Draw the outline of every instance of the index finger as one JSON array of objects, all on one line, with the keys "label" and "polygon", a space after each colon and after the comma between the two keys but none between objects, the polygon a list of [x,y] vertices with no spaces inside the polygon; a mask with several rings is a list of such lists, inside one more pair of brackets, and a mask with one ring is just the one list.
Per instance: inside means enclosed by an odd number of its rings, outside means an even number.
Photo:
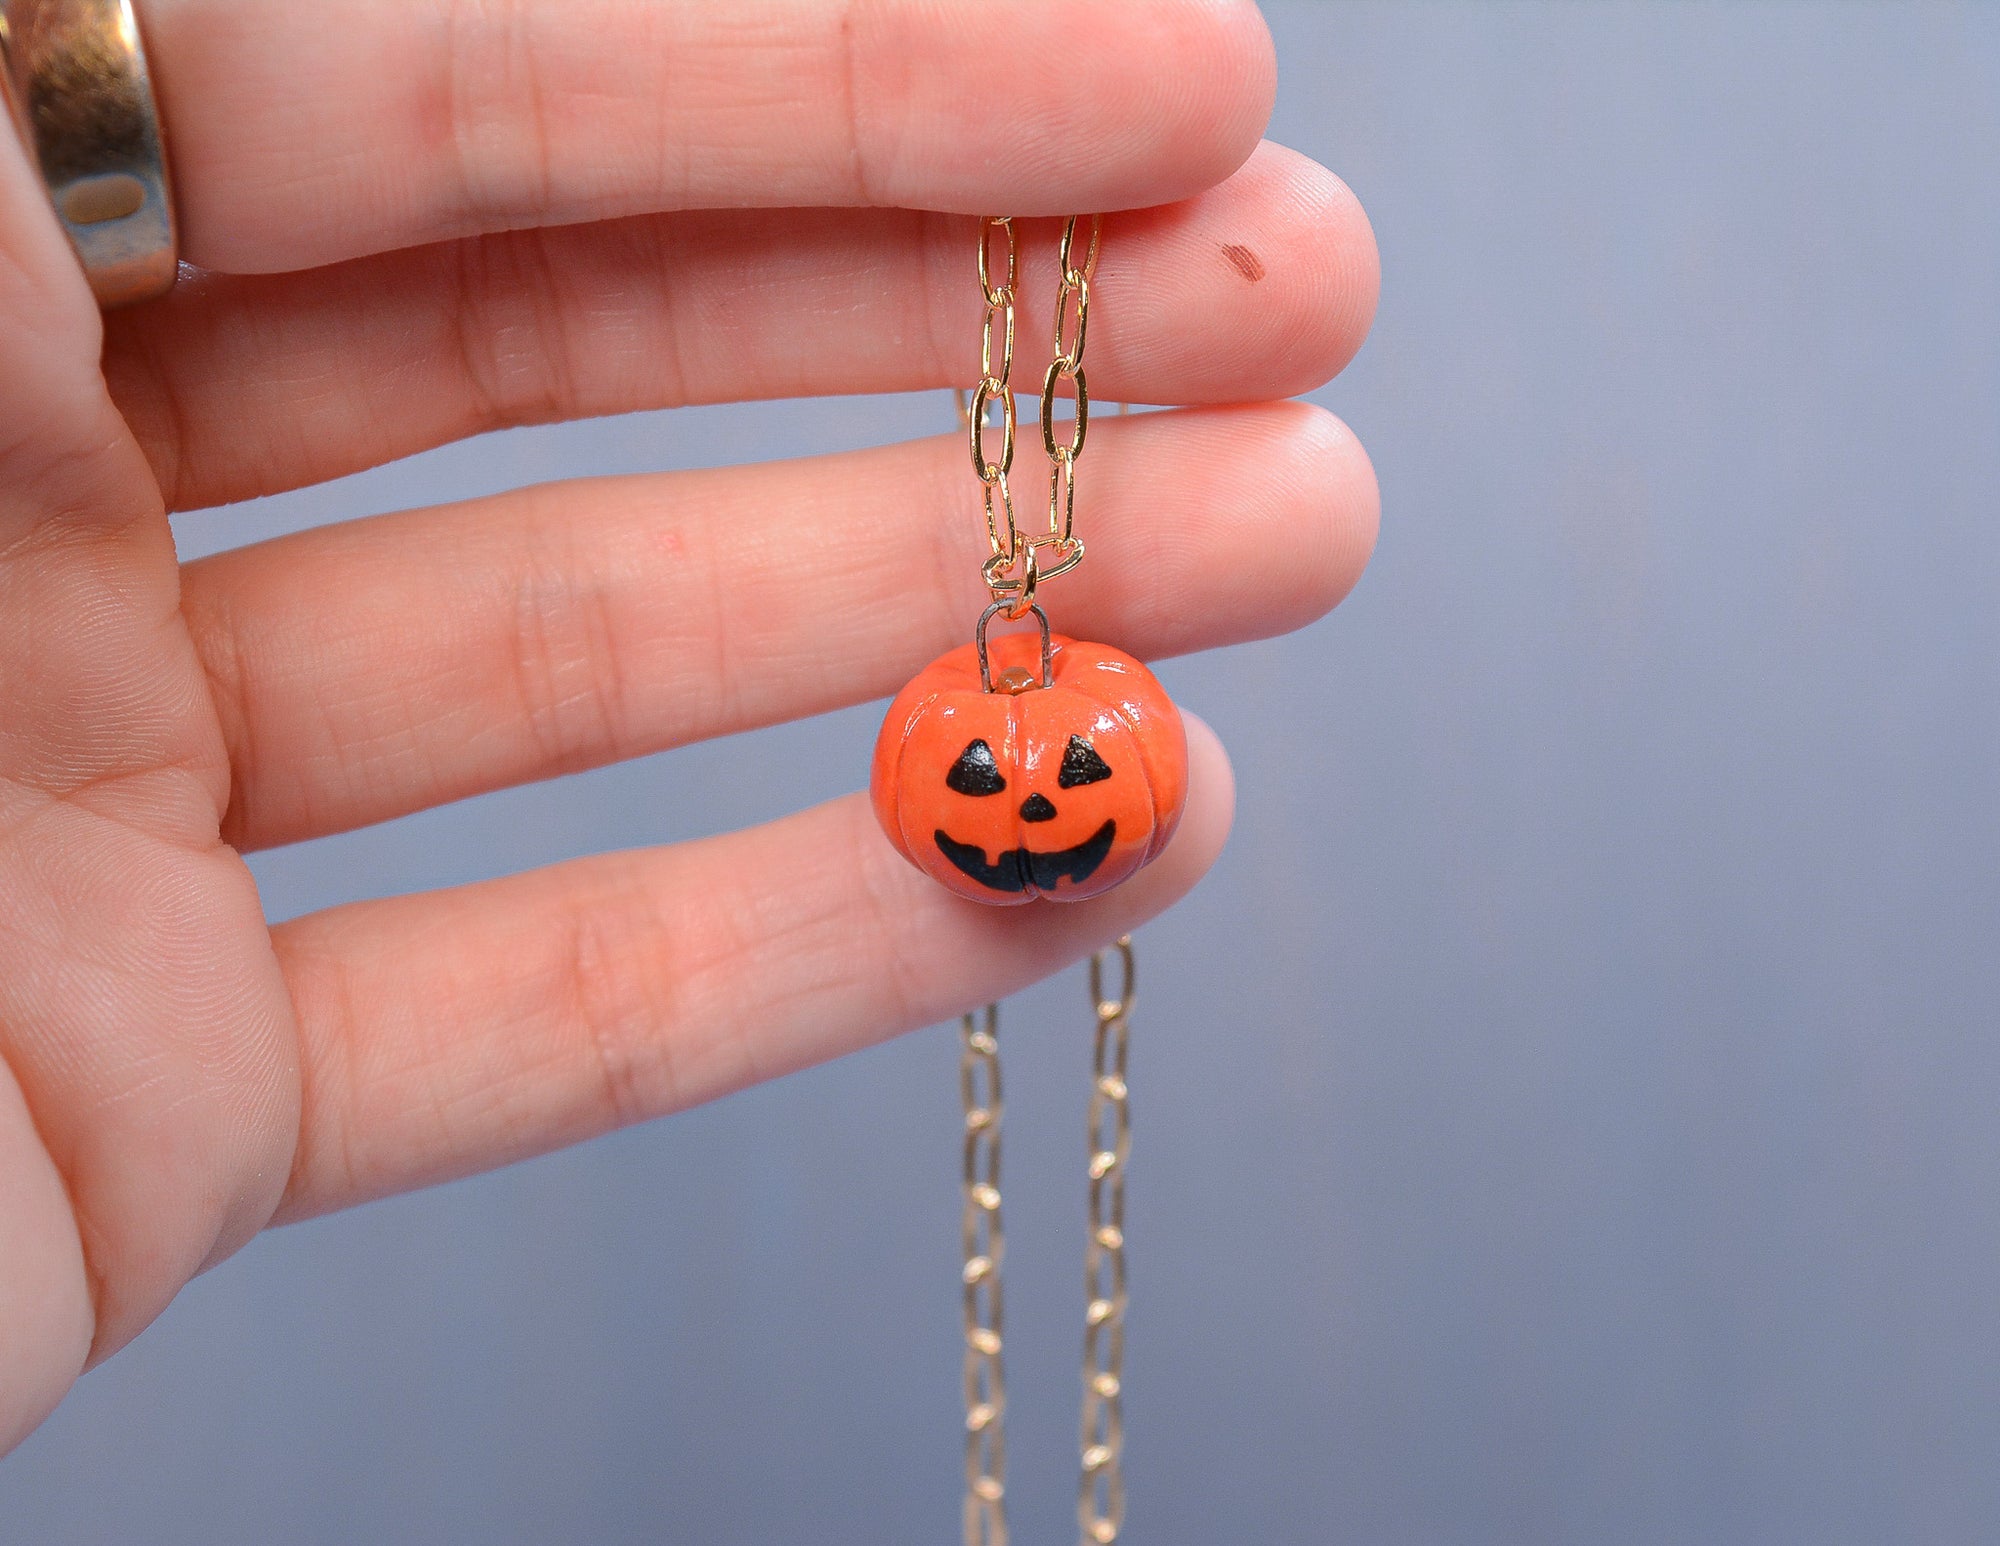
[{"label": "index finger", "polygon": [[876,205],[1031,215],[1141,207],[1187,197],[1223,179],[1254,150],[1269,114],[1275,78],[1269,33],[1249,0],[552,0],[350,0],[336,7],[285,0],[150,0],[142,17],[175,167],[187,259],[236,273],[288,270],[489,231],[698,207]]}]

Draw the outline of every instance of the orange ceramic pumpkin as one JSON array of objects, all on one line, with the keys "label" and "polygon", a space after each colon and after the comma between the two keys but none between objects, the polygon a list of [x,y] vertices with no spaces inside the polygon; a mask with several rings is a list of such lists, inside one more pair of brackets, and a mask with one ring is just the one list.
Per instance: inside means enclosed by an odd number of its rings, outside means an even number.
[{"label": "orange ceramic pumpkin", "polygon": [[1018,633],[993,641],[990,652],[992,690],[983,689],[977,646],[969,644],[940,658],[918,675],[895,700],[879,735],[873,762],[872,795],[876,814],[888,838],[910,862],[960,896],[991,904],[1081,900],[1115,887],[1156,856],[1172,836],[1186,798],[1186,735],[1178,712],[1154,676],[1136,660],[1109,646],[1052,637],[1047,677],[1040,671],[1042,638]]}]

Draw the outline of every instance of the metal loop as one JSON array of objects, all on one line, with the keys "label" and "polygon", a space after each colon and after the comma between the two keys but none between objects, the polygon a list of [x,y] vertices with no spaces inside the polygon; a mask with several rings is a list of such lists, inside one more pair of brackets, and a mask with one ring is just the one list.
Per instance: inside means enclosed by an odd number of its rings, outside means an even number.
[{"label": "metal loop", "polygon": [[1071,537],[1065,540],[1050,535],[1031,539],[1030,546],[1037,548],[1046,547],[1060,555],[1053,563],[1037,560],[1038,578],[1044,582],[1066,573],[1080,564],[1084,556],[1084,544],[1080,538]]},{"label": "metal loop", "polygon": [[983,564],[981,570],[982,577],[996,601],[1009,600],[1019,592],[1021,585],[1020,578],[1010,578],[1007,572],[1019,558],[1019,554],[1006,554],[996,553]]},{"label": "metal loop", "polygon": [[1074,541],[1073,528],[1075,489],[1075,458],[1063,457],[1050,462],[1050,536],[1060,545],[1066,547]]},{"label": "metal loop", "polygon": [[1073,249],[1078,216],[1072,216],[1067,219],[1059,244],[1058,255],[1063,279],[1072,283],[1090,278],[1094,273],[1100,249],[1102,229],[1102,214],[1094,214],[1090,217],[1089,242],[1084,264],[1080,269],[1075,265]]},{"label": "metal loop", "polygon": [[[996,379],[1004,384],[1010,378],[1014,352],[1015,332],[1015,311],[1009,300],[1004,298],[1001,303],[988,305],[982,326],[981,351],[982,378]],[[997,318],[1003,320],[1001,356],[999,370],[994,369],[994,325]]]},{"label": "metal loop", "polygon": [[[1133,1007],[1136,987],[1136,965],[1131,936],[1120,937],[1111,947],[1093,954],[1089,963],[1089,989],[1100,1019],[1130,1013]],[[1116,996],[1107,996],[1104,991],[1105,961],[1115,951],[1121,964],[1121,988]]]},{"label": "metal loop", "polygon": [[[1009,602],[1002,600],[993,603],[983,612],[977,625],[975,639],[982,691],[989,693],[993,692],[988,645],[988,631],[991,620],[1010,606]],[[1053,686],[1053,643],[1049,620],[1040,606],[1030,602],[1021,615],[1032,612],[1038,621],[1042,644],[1041,648],[1042,688]]]},{"label": "metal loop", "polygon": [[[994,482],[985,486],[983,493],[984,514],[993,558],[987,562],[998,561],[1003,568],[1012,565],[1016,560],[1020,542],[1008,478],[1004,472]],[[1001,509],[996,512],[996,499]]]},{"label": "metal loop", "polygon": [[[1017,277],[1018,253],[1018,240],[1012,224],[1012,217],[982,217],[978,256],[978,272],[981,289],[988,307],[996,307],[1011,301]],[[989,243],[992,232],[1000,229],[1006,237],[1006,275],[1004,284],[997,288],[991,283],[991,266],[989,256]]]},{"label": "metal loop", "polygon": [[[995,601],[1005,601],[1009,607],[1008,618],[1013,621],[1025,615],[1028,606],[1034,603],[1039,584],[1068,572],[1082,561],[1085,549],[1081,539],[1072,538],[1066,543],[1047,535],[1021,539],[1016,533],[1016,552],[1009,554],[997,552],[982,565],[981,574]],[[1043,561],[1038,555],[1045,547],[1060,554],[1053,563]],[[1019,574],[1010,573],[1017,563],[1022,567]]]},{"label": "metal loop", "polygon": [[1007,620],[1016,621],[1025,616],[1030,609],[1035,607],[1038,587],[1041,578],[1035,544],[1031,541],[1026,544],[1021,556],[1022,572],[1016,589],[1004,598]]},{"label": "metal loop", "polygon": [[[1089,280],[1080,278],[1073,283],[1066,275],[1059,286],[1054,315],[1053,347],[1055,359],[1073,368],[1081,365],[1085,347],[1089,293]],[[1074,340],[1065,344],[1065,325],[1072,315],[1071,301],[1073,297]]]},{"label": "metal loop", "polygon": [[[1069,366],[1064,360],[1053,359],[1045,375],[1040,401],[1040,421],[1046,452],[1052,460],[1064,458],[1073,461],[1082,455],[1089,417],[1089,398],[1085,373],[1081,365]],[[1065,375],[1073,381],[1075,392],[1075,418],[1068,447],[1058,446],[1054,431],[1055,383]]]},{"label": "metal loop", "polygon": [[[970,407],[969,431],[971,452],[974,469],[981,482],[990,486],[1011,471],[1016,437],[1016,413],[1014,395],[1006,383],[987,376],[982,378],[975,389]],[[984,440],[987,410],[996,398],[1003,407],[1003,442],[999,462],[993,462],[986,455]]]}]

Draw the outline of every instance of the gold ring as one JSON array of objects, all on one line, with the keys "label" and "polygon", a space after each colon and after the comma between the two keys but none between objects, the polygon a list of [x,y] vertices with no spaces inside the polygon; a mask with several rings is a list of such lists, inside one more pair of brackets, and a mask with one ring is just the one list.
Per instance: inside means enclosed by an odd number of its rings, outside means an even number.
[{"label": "gold ring", "polygon": [[0,72],[13,112],[101,307],[110,308],[158,297],[173,287],[178,271],[177,234],[158,111],[131,0],[0,0]]}]

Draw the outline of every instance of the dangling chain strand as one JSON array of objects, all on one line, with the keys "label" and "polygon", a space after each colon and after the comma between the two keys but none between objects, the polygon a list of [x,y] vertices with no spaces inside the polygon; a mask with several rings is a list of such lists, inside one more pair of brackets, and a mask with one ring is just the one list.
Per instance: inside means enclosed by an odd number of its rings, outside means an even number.
[{"label": "dangling chain strand", "polygon": [[[1114,1546],[1124,1523],[1122,1372],[1128,1295],[1124,1227],[1124,1184],[1131,1143],[1127,1073],[1130,1016],[1136,988],[1135,956],[1129,935],[1089,961],[1089,988],[1096,1023],[1087,1140],[1088,1214],[1084,1274],[1086,1298],[1078,1517],[1081,1546]],[[965,1546],[1008,1546],[1005,1499],[1005,1414],[1002,1267],[1005,1243],[1000,1190],[1002,1102],[997,1003],[962,1017],[960,1079],[964,1116],[962,1213],[966,1488],[962,1523]],[[1115,952],[1122,980],[1115,996],[1105,995],[1106,972]]]},{"label": "dangling chain strand", "polygon": [[1080,1484],[1078,1514],[1082,1542],[1102,1546],[1117,1541],[1124,1519],[1122,1377],[1125,1317],[1128,1299],[1124,1226],[1125,1177],[1131,1142],[1127,1072],[1130,1015],[1136,986],[1135,959],[1129,935],[1116,943],[1122,979],[1116,996],[1105,996],[1106,951],[1091,957],[1089,983],[1096,1021],[1088,1133],[1089,1222],[1085,1254],[1086,1327],[1084,1345]]},{"label": "dangling chain strand", "polygon": [[964,1392],[966,1410],[964,1532],[965,1546],[1007,1546],[1004,1485],[1005,1466],[1002,1267],[1004,1244],[1000,1189],[1002,1094],[997,1036],[998,1005],[988,1005],[980,1018],[969,1012],[963,1017],[960,1077],[964,1114],[963,1159],[963,1234]]}]

